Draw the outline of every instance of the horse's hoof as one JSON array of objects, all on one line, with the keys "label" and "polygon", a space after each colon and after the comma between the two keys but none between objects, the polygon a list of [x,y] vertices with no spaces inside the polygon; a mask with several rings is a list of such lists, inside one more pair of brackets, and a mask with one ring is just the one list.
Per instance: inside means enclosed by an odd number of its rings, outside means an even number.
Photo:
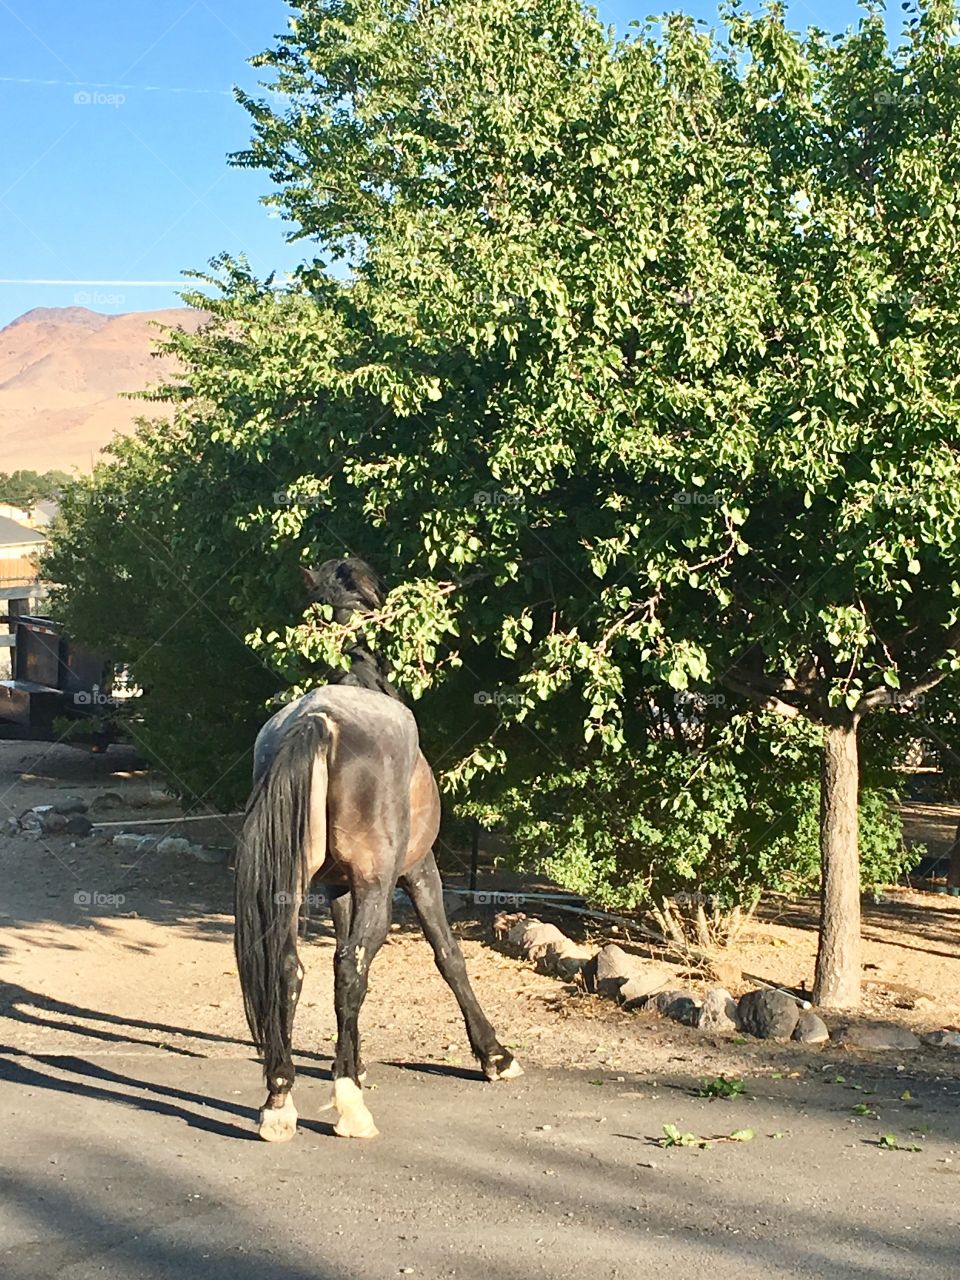
[{"label": "horse's hoof", "polygon": [[523,1068],[515,1058],[504,1069],[498,1072],[495,1078],[498,1080],[505,1080],[518,1078],[524,1074]]},{"label": "horse's hoof", "polygon": [[334,1127],[335,1134],[340,1137],[363,1139],[371,1139],[379,1136],[379,1131],[376,1127],[371,1114],[364,1108],[367,1117],[359,1116],[354,1114],[342,1115]]},{"label": "horse's hoof", "polygon": [[298,1114],[289,1094],[282,1106],[277,1108],[266,1107],[260,1112],[258,1133],[261,1139],[268,1142],[283,1142],[291,1140],[296,1132]]},{"label": "horse's hoof", "polygon": [[518,1078],[524,1074],[523,1068],[515,1058],[509,1055],[509,1060],[505,1066],[501,1067],[497,1064],[503,1060],[499,1058],[487,1064],[484,1068],[484,1074],[487,1080],[493,1082]]},{"label": "horse's hoof", "polygon": [[334,1127],[334,1132],[341,1137],[367,1139],[376,1138],[378,1134],[372,1115],[363,1100],[362,1091],[354,1081],[348,1078],[338,1078],[334,1083],[334,1101],[340,1117]]}]

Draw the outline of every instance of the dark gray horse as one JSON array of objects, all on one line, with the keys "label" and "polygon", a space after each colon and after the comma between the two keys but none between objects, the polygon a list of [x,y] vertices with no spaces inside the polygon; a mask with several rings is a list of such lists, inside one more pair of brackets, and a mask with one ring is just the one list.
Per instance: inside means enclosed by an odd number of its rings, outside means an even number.
[{"label": "dark gray horse", "polygon": [[[367,988],[369,968],[389,929],[394,888],[399,884],[409,894],[440,971],[461,1006],[470,1043],[488,1081],[522,1075],[519,1064],[497,1038],[470,985],[462,953],[445,917],[440,879],[432,848],[439,828],[440,804],[435,778],[420,748],[415,718],[390,685],[385,663],[358,643],[349,672],[331,674],[331,681],[280,710],[261,730],[255,745],[254,784],[238,849],[236,876],[236,955],[246,1014],[255,1043],[263,1056],[268,1095],[260,1116],[259,1135],[267,1141],[285,1141],[295,1134],[297,1115],[291,1096],[295,1074],[292,1058],[293,1023],[304,972],[297,955],[298,918],[303,898],[314,880],[328,888],[337,940],[334,961],[338,1037],[333,1072],[338,1135],[371,1138],[378,1133],[363,1098],[358,1019]],[[360,560],[330,561],[308,577],[314,600],[332,604],[339,621],[358,608],[375,608],[384,598],[383,582]]]}]

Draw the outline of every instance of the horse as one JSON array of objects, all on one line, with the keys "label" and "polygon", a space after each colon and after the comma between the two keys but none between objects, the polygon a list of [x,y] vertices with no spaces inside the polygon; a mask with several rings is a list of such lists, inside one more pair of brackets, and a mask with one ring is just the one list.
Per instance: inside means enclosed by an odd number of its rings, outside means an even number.
[{"label": "horse", "polygon": [[[440,792],[420,745],[416,720],[390,681],[388,665],[360,642],[350,651],[350,670],[328,673],[327,682],[280,709],[262,728],[254,747],[254,780],[238,845],[235,886],[235,950],[245,1013],[256,1049],[261,1053],[268,1094],[259,1115],[258,1136],[273,1143],[293,1138],[298,1114],[291,1097],[296,1075],[291,1053],[294,1020],[304,975],[296,947],[301,906],[314,880],[326,888],[335,930],[334,983],[337,1041],[332,1073],[337,1136],[371,1139],[379,1134],[364,1098],[358,1024],[371,964],[389,931],[395,887],[402,886],[411,900],[438,967],[460,1006],[471,1048],[489,1082],[522,1076],[520,1064],[498,1039],[470,984],[462,952],[447,920],[433,847],[440,825]],[[338,622],[384,603],[387,587],[368,564],[352,556],[304,571],[312,602],[331,604]]]}]

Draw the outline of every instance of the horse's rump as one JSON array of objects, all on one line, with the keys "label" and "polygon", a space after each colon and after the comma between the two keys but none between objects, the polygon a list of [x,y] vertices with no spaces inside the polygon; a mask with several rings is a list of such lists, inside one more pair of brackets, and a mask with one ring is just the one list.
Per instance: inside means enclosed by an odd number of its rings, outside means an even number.
[{"label": "horse's rump", "polygon": [[416,723],[412,713],[400,703],[363,688],[335,685],[314,690],[278,712],[262,729],[255,747],[255,776],[262,776],[282,749],[286,738],[303,720],[322,716],[328,727],[325,858],[312,854],[308,873],[331,883],[399,874],[410,856],[422,856],[430,847],[436,834],[439,806],[434,779],[421,753]]}]

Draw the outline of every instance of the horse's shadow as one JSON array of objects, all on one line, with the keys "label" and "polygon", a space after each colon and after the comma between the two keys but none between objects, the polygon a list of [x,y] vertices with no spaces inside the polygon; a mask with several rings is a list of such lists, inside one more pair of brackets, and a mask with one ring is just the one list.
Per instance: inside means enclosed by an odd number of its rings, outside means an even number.
[{"label": "horse's shadow", "polygon": [[[258,1140],[256,1132],[257,1108],[140,1078],[76,1055],[31,1053],[11,1044],[0,1044],[0,1080],[27,1088],[71,1094],[167,1116],[217,1136],[241,1141]],[[162,1036],[181,1035],[201,1041],[253,1050],[249,1043],[229,1036],[106,1013],[60,1001],[5,982],[0,985],[0,1014],[10,1022],[67,1032],[99,1042],[131,1044],[203,1060],[204,1053],[170,1044]],[[332,1081],[327,1055],[302,1050],[295,1057],[309,1060],[309,1065],[298,1061],[298,1073],[311,1078]],[[333,1134],[332,1124],[301,1118],[298,1127],[325,1136]],[[160,1039],[131,1035],[127,1028],[151,1032]],[[89,1026],[66,1019],[82,1019],[115,1027]],[[204,1110],[221,1113],[205,1116]]]},{"label": "horse's shadow", "polygon": [[[24,1054],[9,1046],[0,1046],[0,1079],[28,1088],[64,1093],[114,1103],[184,1121],[190,1126],[218,1136],[238,1140],[257,1140],[254,1128],[257,1113],[252,1109],[193,1092],[141,1080],[105,1068],[81,1058]],[[248,1122],[248,1129],[179,1105],[181,1101],[205,1108],[212,1108]],[[68,1079],[40,1070],[40,1067],[56,1068],[81,1076],[81,1080]],[[146,1091],[150,1096],[143,1097],[104,1087],[109,1084]]]},{"label": "horse's shadow", "polygon": [[485,1078],[479,1070],[461,1067],[446,1063],[414,1061],[391,1060],[386,1064],[397,1069],[420,1074],[424,1074],[462,1080],[474,1083]]},{"label": "horse's shadow", "polygon": [[[258,1108],[141,1078],[78,1055],[31,1053],[9,1044],[0,1044],[0,1080],[19,1086],[79,1096],[165,1116],[219,1137],[243,1141],[259,1141],[256,1131]],[[204,1042],[253,1050],[248,1042],[228,1036],[111,1014],[63,1002],[16,985],[0,983],[0,1015],[12,1022],[69,1032],[102,1043],[125,1043],[204,1060],[204,1053],[170,1044],[163,1036],[180,1035]],[[480,1071],[447,1063],[396,1059],[383,1065],[416,1074],[475,1082],[482,1077]],[[330,1055],[300,1050],[295,1054],[298,1078],[331,1083]],[[299,1116],[298,1129],[322,1136],[334,1136],[333,1123]],[[65,1019],[83,1019],[117,1029],[85,1025]],[[130,1035],[129,1028],[151,1033],[157,1038]]]},{"label": "horse's shadow", "polygon": [[[0,982],[0,1018],[48,1029],[67,1032],[99,1041],[140,1045],[151,1048],[160,1048],[177,1055],[204,1058],[204,1054],[192,1049],[170,1044],[167,1036],[182,1036],[194,1041],[253,1049],[249,1041],[226,1035],[108,1013],[61,1001],[11,983]],[[319,1062],[326,1061],[328,1055],[298,1050],[299,1057]],[[128,1033],[127,1029],[152,1032],[161,1038],[143,1038]],[[107,1026],[88,1026],[78,1022],[62,1022],[61,1018],[78,1019]],[[60,1019],[44,1015],[60,1015]],[[116,1031],[105,1029],[116,1026]]]},{"label": "horse's shadow", "polygon": [[[182,1121],[190,1127],[230,1140],[259,1141],[256,1131],[258,1109],[200,1093],[138,1078],[130,1074],[117,1072],[89,1060],[71,1055],[37,1055],[24,1053],[9,1045],[0,1045],[0,1080],[27,1088],[63,1093],[116,1104]],[[333,1124],[300,1116],[297,1128],[323,1136],[334,1136]],[[303,1073],[319,1078],[331,1079],[330,1073],[309,1069]],[[191,1108],[210,1109],[229,1118],[223,1119]],[[68,1072],[81,1079],[68,1079],[52,1072]],[[120,1090],[142,1090],[144,1096]]]}]

